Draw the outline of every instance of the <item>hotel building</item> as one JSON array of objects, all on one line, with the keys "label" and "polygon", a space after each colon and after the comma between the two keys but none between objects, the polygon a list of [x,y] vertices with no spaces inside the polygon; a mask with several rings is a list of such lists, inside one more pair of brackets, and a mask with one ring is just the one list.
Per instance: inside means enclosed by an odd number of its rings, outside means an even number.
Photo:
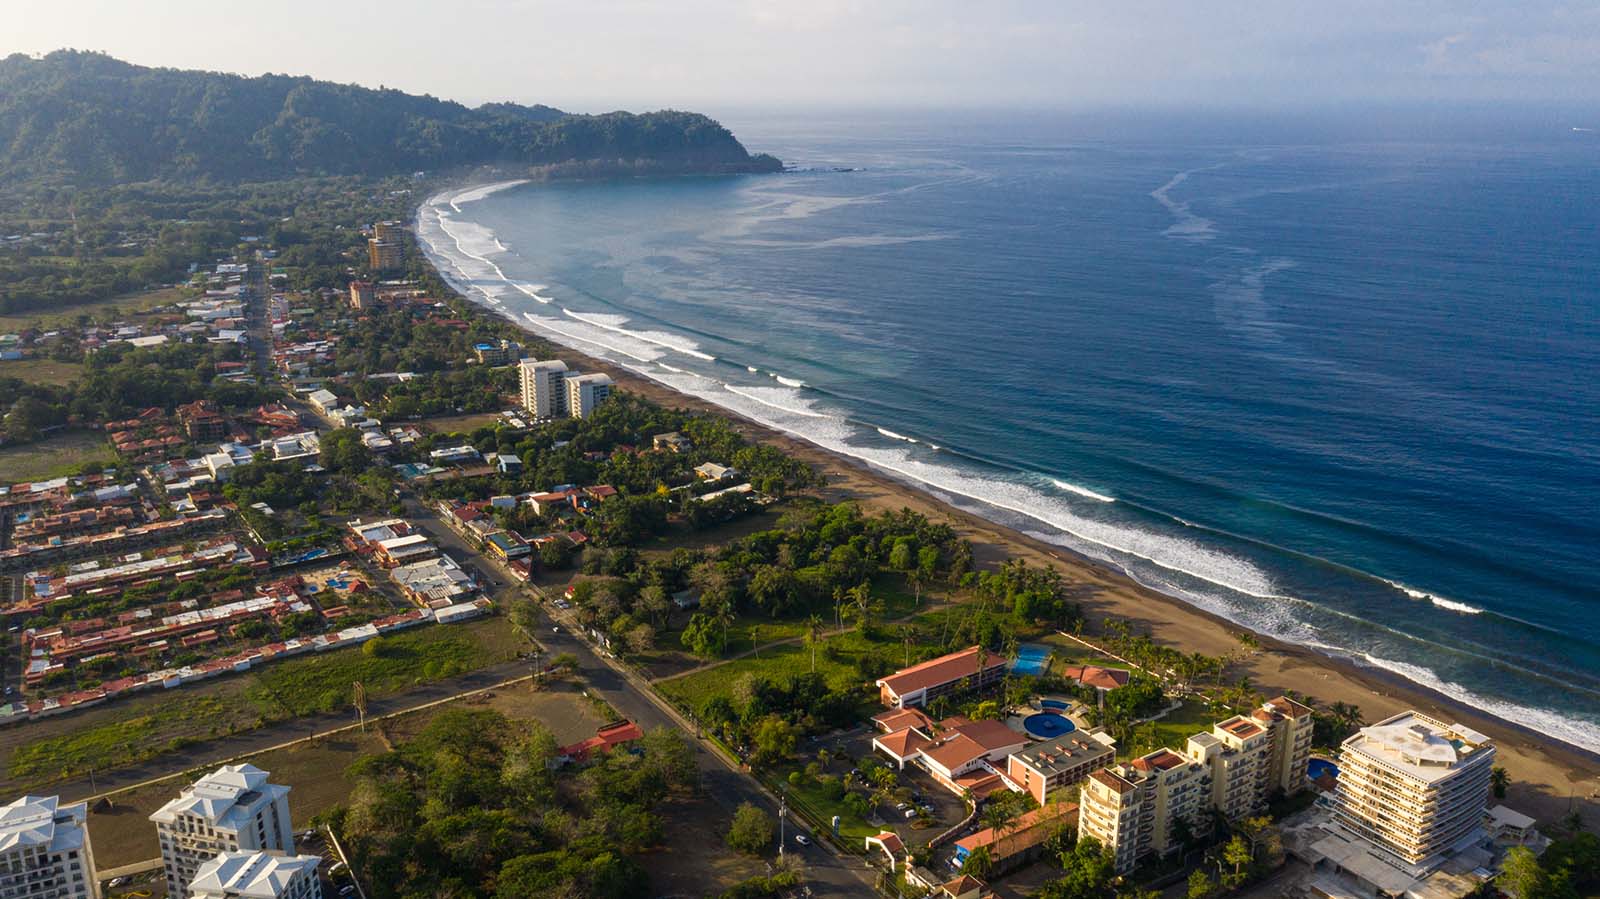
[{"label": "hotel building", "polygon": [[1307,706],[1283,695],[1269,700],[1251,714],[1252,719],[1271,732],[1272,753],[1269,763],[1268,791],[1280,790],[1286,795],[1292,795],[1306,788],[1308,767],[1314,727],[1312,710]]},{"label": "hotel building", "polygon": [[170,896],[184,896],[200,867],[221,853],[248,850],[294,851],[293,835],[287,798],[290,787],[267,783],[268,773],[248,764],[223,766],[192,785],[149,817],[157,826],[160,847]]},{"label": "hotel building", "polygon": [[1007,760],[1007,776],[1031,796],[1041,806],[1046,805],[1051,793],[1084,780],[1093,771],[1108,766],[1115,758],[1114,740],[1105,731],[1097,730],[1092,732],[1077,732],[1049,741],[1032,744],[1010,755]]},{"label": "hotel building", "polygon": [[199,867],[191,883],[189,899],[321,899],[322,895],[317,869],[322,860],[316,856],[293,856],[257,851],[253,852],[222,852]]},{"label": "hotel building", "polygon": [[399,239],[387,240],[374,237],[368,240],[369,266],[373,271],[383,271],[397,269],[403,267],[403,244]]},{"label": "hotel building", "polygon": [[1447,724],[1416,712],[1406,712],[1360,730],[1341,745],[1335,819],[1345,829],[1411,868],[1425,868],[1478,831],[1487,805],[1495,748],[1489,737],[1458,724]]},{"label": "hotel building", "polygon": [[1138,785],[1110,769],[1092,771],[1080,791],[1079,838],[1090,838],[1100,843],[1104,850],[1112,854],[1116,871],[1124,873],[1133,869],[1139,855],[1140,816],[1143,803]]},{"label": "hotel building", "polygon": [[97,899],[99,892],[86,823],[87,805],[81,802],[62,807],[57,797],[28,795],[0,808],[0,899]]},{"label": "hotel building", "polygon": [[1212,732],[1190,736],[1186,752],[1190,759],[1205,765],[1210,769],[1212,788],[1211,805],[1232,822],[1262,811],[1266,806],[1272,749],[1271,732],[1247,716],[1235,716],[1213,725]]},{"label": "hotel building", "polygon": [[999,653],[988,653],[981,666],[979,662],[980,647],[974,646],[967,649],[952,653],[903,669],[875,682],[879,688],[881,702],[888,708],[923,706],[937,697],[953,693],[967,685],[975,689],[1000,681],[1008,662]]}]

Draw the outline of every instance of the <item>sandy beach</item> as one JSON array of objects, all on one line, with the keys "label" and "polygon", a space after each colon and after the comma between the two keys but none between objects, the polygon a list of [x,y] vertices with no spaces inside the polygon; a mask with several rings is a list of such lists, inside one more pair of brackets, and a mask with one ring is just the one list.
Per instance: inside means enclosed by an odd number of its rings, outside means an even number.
[{"label": "sandy beach", "polygon": [[[1144,588],[1121,573],[943,503],[926,492],[853,460],[741,417],[727,409],[677,391],[613,364],[564,347],[560,354],[579,370],[607,372],[623,387],[669,407],[706,411],[735,420],[750,438],[780,446],[826,473],[828,499],[853,499],[869,509],[910,508],[950,523],[972,543],[980,564],[1015,555],[1033,564],[1054,565],[1077,589],[1079,599],[1092,621],[1120,617],[1148,629],[1159,643],[1218,656],[1237,649],[1239,627],[1175,599]],[[1261,648],[1234,669],[1267,695],[1292,689],[1320,704],[1347,702],[1358,706],[1369,723],[1410,708],[1474,728],[1496,739],[1498,762],[1513,780],[1504,803],[1544,821],[1557,820],[1576,809],[1591,823],[1600,815],[1600,757],[1474,709],[1387,672],[1364,668],[1300,647],[1259,636]]]}]

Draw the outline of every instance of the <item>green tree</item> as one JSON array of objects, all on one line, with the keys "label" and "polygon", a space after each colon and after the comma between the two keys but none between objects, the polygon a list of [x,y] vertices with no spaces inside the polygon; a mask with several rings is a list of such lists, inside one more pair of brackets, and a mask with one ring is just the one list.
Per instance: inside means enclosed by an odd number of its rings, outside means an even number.
[{"label": "green tree", "polygon": [[751,738],[753,749],[752,764],[760,765],[779,762],[788,757],[794,752],[798,739],[798,729],[779,715],[773,714],[761,719],[752,731]]},{"label": "green tree", "polygon": [[1551,889],[1550,877],[1531,850],[1524,846],[1515,846],[1507,852],[1497,882],[1502,891],[1517,899],[1555,899]]},{"label": "green tree", "polygon": [[752,803],[746,802],[739,805],[734,814],[726,839],[727,845],[739,851],[751,854],[761,854],[772,846],[774,829],[770,816]]},{"label": "green tree", "polygon": [[1186,895],[1188,899],[1213,899],[1218,893],[1218,887],[1215,881],[1201,869],[1195,869],[1188,878]]},{"label": "green tree", "polygon": [[1498,799],[1505,799],[1510,780],[1507,770],[1503,767],[1496,766],[1492,769],[1490,781],[1494,797]]}]

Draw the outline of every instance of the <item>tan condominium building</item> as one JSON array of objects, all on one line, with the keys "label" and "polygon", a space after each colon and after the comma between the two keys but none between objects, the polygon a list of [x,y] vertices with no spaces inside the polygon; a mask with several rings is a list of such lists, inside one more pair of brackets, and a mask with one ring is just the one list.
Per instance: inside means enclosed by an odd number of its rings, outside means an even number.
[{"label": "tan condominium building", "polygon": [[368,240],[369,267],[375,271],[383,271],[397,269],[403,267],[403,243],[398,239],[385,240],[375,237]]},{"label": "tan condominium building", "polygon": [[1234,716],[1213,725],[1211,732],[1190,736],[1187,746],[1187,757],[1208,767],[1211,779],[1211,805],[1229,820],[1237,820],[1260,812],[1266,806],[1272,749],[1271,732],[1247,716]]},{"label": "tan condominium building", "polygon": [[1213,725],[1210,731],[1192,735],[1182,750],[1160,749],[1108,770],[1091,774],[1080,795],[1080,829],[1108,847],[1121,871],[1127,870],[1147,854],[1163,856],[1181,848],[1179,821],[1202,826],[1213,808],[1232,821],[1260,813],[1275,790],[1291,793],[1303,788],[1309,752],[1311,717],[1308,707],[1280,696],[1247,716],[1234,716]]},{"label": "tan condominium building", "polygon": [[1458,724],[1447,724],[1413,711],[1399,714],[1361,730],[1341,744],[1335,818],[1344,828],[1409,866],[1426,866],[1476,833],[1487,805],[1495,748],[1489,737]]},{"label": "tan condominium building", "polygon": [[156,824],[168,888],[168,896],[185,896],[199,868],[222,852],[253,850],[292,851],[294,847],[288,800],[289,787],[268,783],[268,773],[249,764],[226,765],[196,782],[149,817]]},{"label": "tan condominium building", "polygon": [[373,234],[376,239],[387,241],[397,241],[401,239],[404,225],[400,222],[391,220],[373,223]]},{"label": "tan condominium building", "polygon": [[1272,746],[1268,782],[1268,792],[1281,791],[1287,795],[1295,794],[1306,788],[1314,726],[1312,710],[1304,704],[1283,695],[1269,700],[1253,712],[1251,717],[1270,732]]},{"label": "tan condominium building", "polygon": [[87,805],[82,802],[61,806],[57,797],[28,795],[0,807],[0,899],[94,899],[100,894],[86,825]]},{"label": "tan condominium building", "polygon": [[586,418],[611,395],[614,385],[613,379],[608,375],[602,373],[577,375],[566,379],[568,414],[574,418]]},{"label": "tan condominium building", "polygon": [[296,856],[257,851],[253,852],[222,852],[198,868],[190,888],[189,899],[321,899],[322,893],[317,871],[322,859],[316,856]]},{"label": "tan condominium building", "polygon": [[523,359],[519,365],[522,405],[535,419],[549,419],[567,416],[567,393],[565,381],[569,374],[567,366],[562,360],[542,360]]},{"label": "tan condominium building", "polygon": [[1101,769],[1089,773],[1080,792],[1079,813],[1079,839],[1092,838],[1113,856],[1116,871],[1123,873],[1133,869],[1139,856],[1140,811],[1143,803],[1139,786],[1111,769]]}]

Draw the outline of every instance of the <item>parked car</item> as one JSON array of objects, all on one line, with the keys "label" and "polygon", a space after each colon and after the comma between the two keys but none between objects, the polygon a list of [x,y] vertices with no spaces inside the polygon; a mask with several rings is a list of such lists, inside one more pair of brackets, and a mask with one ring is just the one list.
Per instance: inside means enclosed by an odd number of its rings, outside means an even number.
[{"label": "parked car", "polygon": [[919,813],[918,809],[908,808],[904,811],[904,816],[907,820],[914,819]]},{"label": "parked car", "polygon": [[808,846],[812,844],[810,840],[804,833],[797,833],[795,836],[795,842],[801,846]]}]

